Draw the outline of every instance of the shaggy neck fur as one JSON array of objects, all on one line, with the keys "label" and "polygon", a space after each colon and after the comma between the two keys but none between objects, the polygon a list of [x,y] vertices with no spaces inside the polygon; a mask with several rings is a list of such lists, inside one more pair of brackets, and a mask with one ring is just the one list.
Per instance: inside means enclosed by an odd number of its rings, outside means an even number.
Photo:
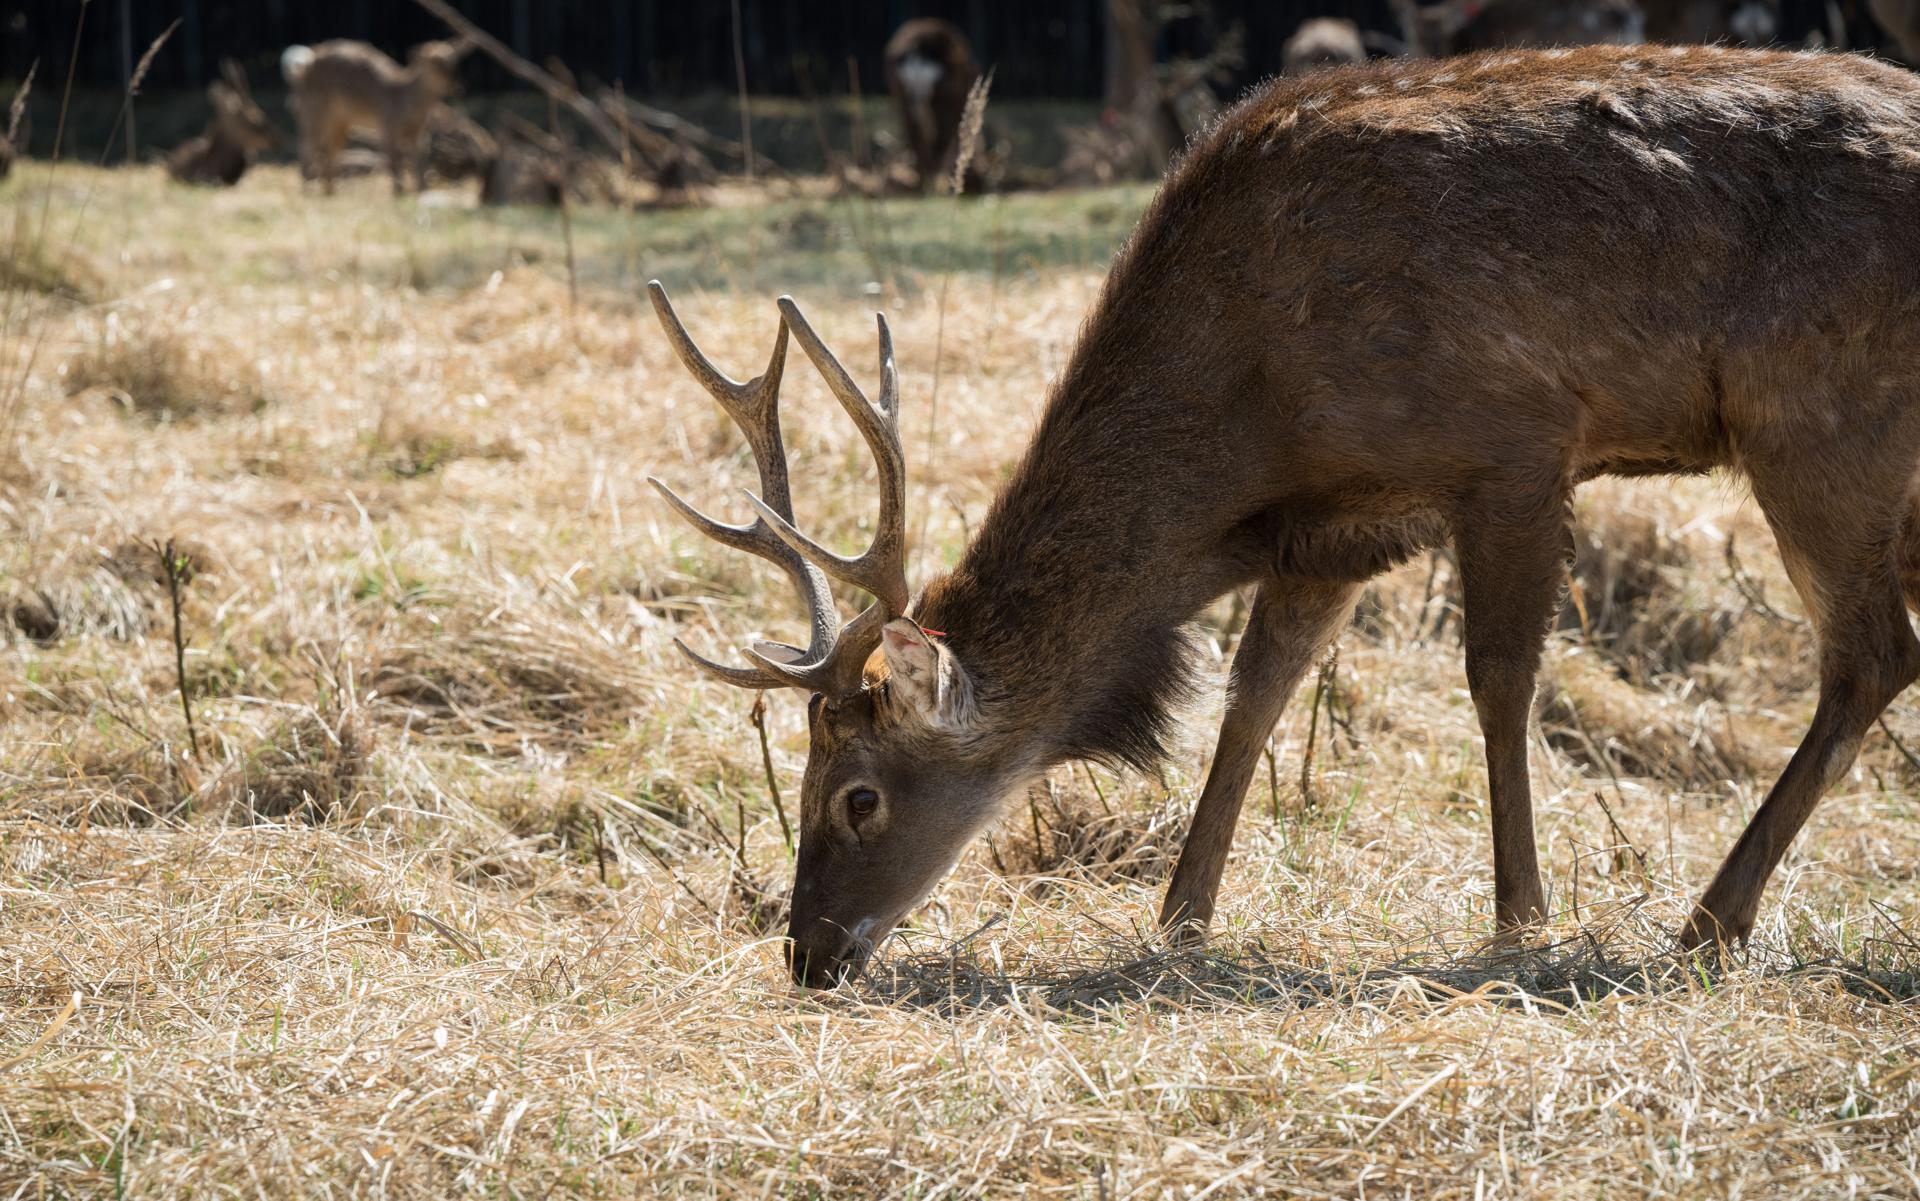
[{"label": "shaggy neck fur", "polygon": [[1025,752],[1043,764],[1084,757],[1151,770],[1162,758],[1196,678],[1185,626],[1220,595],[1273,569],[1273,541],[1262,525],[1293,449],[1282,389],[1263,373],[1261,359],[1194,333],[1232,324],[1258,305],[1258,273],[1246,247],[1260,243],[1256,230],[1223,230],[1210,217],[1222,189],[1245,189],[1231,157],[1195,150],[1167,181],[1112,270],[1067,368],[1055,386],[1027,453],[953,573],[927,587],[916,616],[924,625],[948,632],[947,644],[973,681],[983,743],[1028,741]]}]

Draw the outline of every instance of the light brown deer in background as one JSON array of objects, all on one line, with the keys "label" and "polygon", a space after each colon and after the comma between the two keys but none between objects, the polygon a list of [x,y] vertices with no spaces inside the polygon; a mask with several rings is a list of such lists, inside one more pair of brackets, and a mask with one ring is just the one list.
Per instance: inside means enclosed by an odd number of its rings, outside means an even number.
[{"label": "light brown deer in background", "polygon": [[1282,46],[1282,74],[1290,76],[1304,74],[1324,67],[1363,63],[1369,58],[1361,32],[1356,24],[1350,20],[1330,18],[1314,18],[1303,22]]},{"label": "light brown deer in background", "polygon": [[289,102],[299,127],[302,168],[321,179],[326,194],[334,192],[338,158],[355,126],[377,130],[387,157],[395,195],[405,192],[405,177],[411,174],[416,192],[425,190],[425,136],[437,105],[457,87],[457,64],[471,47],[465,41],[433,41],[414,47],[404,68],[382,52],[363,42],[336,39],[314,47],[294,46],[282,53],[282,70],[290,89]]},{"label": "light brown deer in background", "polygon": [[[754,523],[727,527],[674,504],[711,536],[774,561],[793,579],[810,615],[806,648],[759,643],[742,669],[694,660],[722,680],[752,688],[796,687],[813,694],[788,955],[795,978],[811,986],[837,982],[933,888],[1004,803],[1053,765],[1077,758],[1148,767],[1160,759],[1194,675],[1185,626],[1230,589],[1258,589],[1234,662],[1220,740],[1160,920],[1194,938],[1208,923],[1245,790],[1284,702],[1351,613],[1364,582],[1421,550],[1450,542],[1463,575],[1466,676],[1486,743],[1496,925],[1513,935],[1548,916],[1533,836],[1526,735],[1544,637],[1564,594],[1573,488],[1592,477],[1734,472],[1747,479],[1817,632],[1821,684],[1811,728],[1680,932],[1693,948],[1749,936],[1768,876],[1884,707],[1920,673],[1920,650],[1904,607],[1920,601],[1920,253],[1920,79],[1863,57],[1644,46],[1494,53],[1442,61],[1402,60],[1270,83],[1223,117],[1174,168],[1113,268],[1024,457],[952,571],[908,592],[898,382],[883,319],[878,399],[871,403],[787,299],[766,373],[736,385],[702,359],[655,284],[652,298],[678,355],[744,429],[762,472]],[[788,336],[798,338],[881,462],[880,533],[858,559],[841,559],[795,531],[776,408]],[[829,575],[878,598],[844,628],[833,611]]]},{"label": "light brown deer in background", "polygon": [[205,132],[181,144],[168,154],[166,164],[170,175],[179,182],[231,186],[242,177],[256,155],[278,144],[278,136],[252,97],[243,70],[230,58],[221,63],[222,79],[209,84],[208,97],[214,112]]}]

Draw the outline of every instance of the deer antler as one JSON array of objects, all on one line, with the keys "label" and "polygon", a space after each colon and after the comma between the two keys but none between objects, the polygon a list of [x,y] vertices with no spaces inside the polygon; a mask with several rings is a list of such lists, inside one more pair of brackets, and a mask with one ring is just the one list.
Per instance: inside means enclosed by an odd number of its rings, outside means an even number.
[{"label": "deer antler", "polygon": [[[807,611],[811,633],[806,649],[770,642],[757,642],[746,651],[757,667],[732,667],[705,659],[676,638],[676,646],[696,665],[723,682],[750,688],[796,687],[837,696],[858,689],[865,660],[876,646],[885,620],[904,613],[909,597],[905,575],[904,512],[904,463],[898,431],[898,389],[885,317],[879,320],[882,387],[877,407],[865,397],[787,297],[779,299],[782,320],[766,372],[742,384],[717,370],[692,341],[657,280],[647,285],[655,311],[679,359],[744,433],[761,477],[759,495],[747,494],[758,515],[750,525],[730,525],[700,513],[657,478],[648,478],[684,519],[717,542],[767,559],[789,576]],[[879,530],[867,552],[851,560],[834,554],[796,531],[777,406],[790,329],[863,433],[879,464],[882,488]],[[878,599],[850,622],[836,628],[838,614],[825,576],[829,574],[869,591]]]},{"label": "deer antler", "polygon": [[243,99],[251,101],[250,87],[244,71],[236,60],[229,58],[223,58],[220,64],[220,73],[225,82]]},{"label": "deer antler", "polygon": [[905,574],[904,457],[898,427],[899,395],[890,331],[884,314],[877,314],[881,387],[878,402],[870,402],[833,354],[820,339],[789,296],[778,300],[785,329],[790,329],[866,440],[879,468],[881,493],[878,526],[869,550],[854,558],[837,555],[797,531],[788,519],[754,497],[748,498],[783,541],[831,576],[866,591],[883,603],[892,615],[904,614],[910,597]]}]

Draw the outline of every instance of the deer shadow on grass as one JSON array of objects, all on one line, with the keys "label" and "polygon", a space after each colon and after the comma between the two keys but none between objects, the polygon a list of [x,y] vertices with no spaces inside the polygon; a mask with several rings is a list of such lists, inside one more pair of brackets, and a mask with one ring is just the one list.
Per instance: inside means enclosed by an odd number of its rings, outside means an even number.
[{"label": "deer shadow on grass", "polygon": [[[1096,1015],[1141,1005],[1189,1009],[1228,1008],[1304,1009],[1319,1006],[1359,1006],[1415,997],[1439,1006],[1466,999],[1535,1012],[1569,1013],[1611,997],[1711,993],[1719,988],[1724,971],[1645,939],[1585,928],[1569,939],[1543,947],[1451,953],[1435,944],[1401,952],[1378,966],[1308,966],[1274,953],[1258,937],[1229,946],[1182,949],[1118,940],[1087,954],[1011,972],[977,950],[973,935],[938,950],[883,953],[854,986],[863,1001],[944,1012],[953,1016],[1021,1002],[1063,1015]],[[1852,959],[1759,947],[1731,962],[1757,968],[1766,977],[1830,977],[1855,996],[1890,1004],[1920,1003],[1920,947],[1889,938],[1865,949],[1871,959]]]}]

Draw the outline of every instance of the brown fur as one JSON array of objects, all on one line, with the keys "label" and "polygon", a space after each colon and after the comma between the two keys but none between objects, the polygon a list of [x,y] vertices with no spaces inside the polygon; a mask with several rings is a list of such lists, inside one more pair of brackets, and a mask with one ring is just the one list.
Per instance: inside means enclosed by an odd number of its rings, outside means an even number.
[{"label": "brown fur", "polygon": [[424,189],[426,133],[438,102],[455,89],[457,64],[469,47],[459,42],[427,42],[413,48],[406,68],[365,42],[335,40],[315,46],[307,59],[284,58],[290,91],[290,103],[299,126],[302,167],[322,180],[326,194],[334,191],[338,159],[353,128],[361,125],[378,131],[386,153],[395,195],[405,191],[405,177],[411,174],[416,192]]},{"label": "brown fur", "polygon": [[[930,190],[952,167],[958,147],[959,130],[969,90],[980,75],[969,40],[956,24],[937,18],[920,18],[903,23],[890,39],[885,50],[886,80],[911,147],[921,190]],[[916,86],[908,60],[915,60],[939,71],[929,86]]]},{"label": "brown fur", "polygon": [[[791,935],[796,975],[813,984],[835,980],[933,885],[1007,797],[1049,765],[1088,754],[1138,763],[1158,748],[1186,679],[1181,628],[1229,588],[1258,587],[1218,751],[1161,919],[1187,933],[1206,925],[1249,772],[1292,685],[1349,614],[1358,583],[1422,547],[1451,541],[1463,570],[1467,677],[1488,745],[1497,921],[1511,931],[1546,916],[1532,833],[1526,730],[1540,650],[1565,582],[1572,488],[1594,475],[1729,470],[1749,479],[1818,629],[1823,688],[1809,735],[1704,897],[1684,936],[1693,945],[1750,932],[1767,876],[1883,706],[1920,673],[1920,652],[1904,613],[1902,576],[1920,557],[1911,490],[1920,458],[1920,80],[1860,57],[1765,53],[1692,46],[1513,52],[1362,67],[1273,83],[1227,114],[1172,172],[1112,273],[1021,463],[953,572],[928,584],[913,610],[972,699],[959,724],[888,720],[887,686],[815,701]],[[871,821],[850,821],[843,799],[855,786],[879,790],[883,806]]]},{"label": "brown fur", "polygon": [[214,112],[205,132],[176,147],[167,157],[166,166],[173,179],[185,183],[232,186],[243,176],[255,155],[274,146],[279,141],[270,124],[249,93],[236,64],[223,64],[226,79],[209,85],[208,96]]}]

